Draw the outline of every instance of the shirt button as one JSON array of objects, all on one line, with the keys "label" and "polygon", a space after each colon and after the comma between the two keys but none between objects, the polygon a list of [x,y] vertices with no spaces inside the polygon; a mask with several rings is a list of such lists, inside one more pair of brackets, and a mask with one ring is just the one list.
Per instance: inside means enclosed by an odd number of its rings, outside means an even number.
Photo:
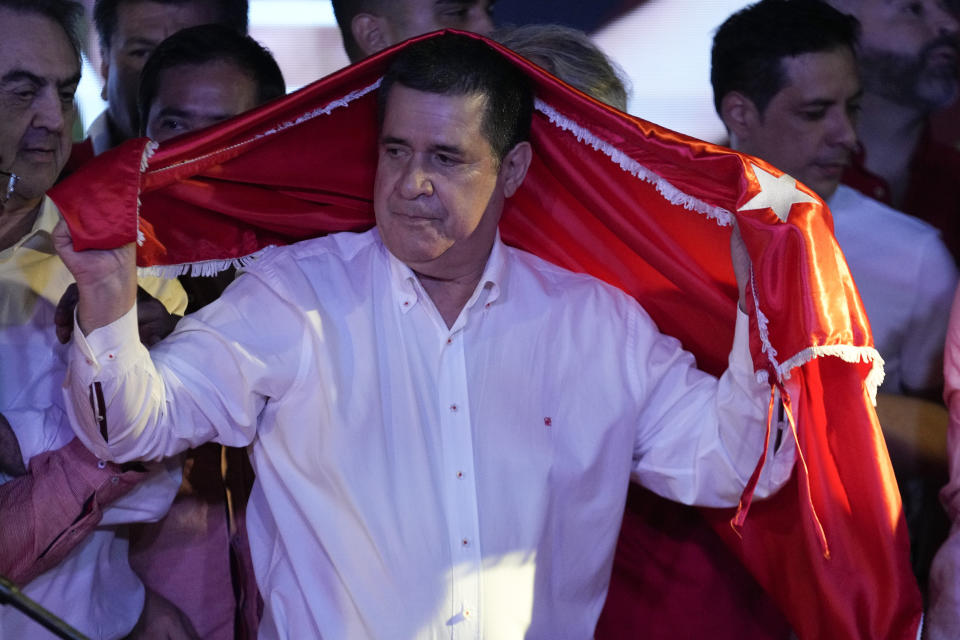
[{"label": "shirt button", "polygon": [[106,461],[101,459],[102,460],[98,460],[97,465],[98,469],[104,469],[106,466]]},{"label": "shirt button", "polygon": [[457,412],[458,408],[459,407],[455,404],[451,404],[450,407],[450,411],[453,412]]},{"label": "shirt button", "polygon": [[107,355],[107,358],[111,360],[115,359],[115,355],[111,353]]},{"label": "shirt button", "polygon": [[110,482],[115,485],[118,484],[119,480],[119,477],[117,476],[113,476],[112,478],[111,476]]},{"label": "shirt button", "polygon": [[464,612],[464,616],[465,618],[469,618],[473,615],[472,614],[471,610],[467,609],[465,609]]},{"label": "shirt button", "polygon": [[91,359],[87,358],[86,361],[87,364],[89,365],[93,365],[93,361]]},{"label": "shirt button", "polygon": [[460,479],[463,477],[463,473],[462,471],[458,471],[456,474],[456,476],[459,480]]},{"label": "shirt button", "polygon": [[452,338],[447,338],[446,342],[447,344],[451,344],[452,342]]},{"label": "shirt button", "polygon": [[469,545],[469,541],[467,538],[463,538],[461,542],[463,547],[468,547]]}]

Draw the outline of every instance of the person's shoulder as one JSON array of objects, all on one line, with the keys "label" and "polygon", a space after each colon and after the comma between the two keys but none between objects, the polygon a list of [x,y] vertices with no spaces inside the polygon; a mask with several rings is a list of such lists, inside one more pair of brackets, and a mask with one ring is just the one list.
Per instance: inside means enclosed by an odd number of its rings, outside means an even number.
[{"label": "person's shoulder", "polygon": [[506,247],[514,263],[517,278],[526,280],[527,288],[538,290],[545,296],[552,299],[573,302],[582,302],[589,299],[615,305],[638,306],[635,300],[620,289],[589,274],[572,271],[523,250],[511,247]]},{"label": "person's shoulder", "polygon": [[856,224],[865,232],[872,230],[903,241],[923,237],[940,239],[939,231],[931,224],[914,216],[909,215],[871,198],[848,186],[841,184],[828,203],[834,216],[835,225],[839,226],[850,223]]},{"label": "person's shoulder", "polygon": [[244,267],[244,272],[261,273],[285,269],[306,270],[322,264],[348,263],[358,259],[364,253],[380,247],[378,237],[373,229],[362,233],[348,232],[340,232],[298,242],[289,245],[268,247]]}]

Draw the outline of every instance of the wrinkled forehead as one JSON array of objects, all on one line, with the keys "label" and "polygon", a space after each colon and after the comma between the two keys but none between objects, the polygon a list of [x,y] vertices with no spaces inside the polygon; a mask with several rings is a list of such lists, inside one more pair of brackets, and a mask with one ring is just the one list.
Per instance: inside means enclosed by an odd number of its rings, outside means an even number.
[{"label": "wrinkled forehead", "polygon": [[39,13],[17,11],[0,7],[0,75],[5,75],[14,70],[23,71],[57,84],[62,84],[74,78],[79,78],[80,70],[80,55],[71,39],[62,26],[53,19]]}]

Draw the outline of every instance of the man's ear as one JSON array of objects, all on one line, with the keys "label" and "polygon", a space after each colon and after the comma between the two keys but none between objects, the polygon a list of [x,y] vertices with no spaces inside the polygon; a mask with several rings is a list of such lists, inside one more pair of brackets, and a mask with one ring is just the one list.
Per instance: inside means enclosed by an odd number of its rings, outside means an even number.
[{"label": "man's ear", "polygon": [[366,13],[360,13],[355,15],[351,21],[351,31],[356,43],[365,56],[369,56],[386,48],[392,44],[385,17]]},{"label": "man's ear", "polygon": [[501,163],[500,174],[502,178],[505,197],[511,197],[519,188],[524,180],[532,159],[532,148],[529,142],[524,141],[519,143],[508,152]]},{"label": "man's ear", "polygon": [[761,120],[761,114],[751,99],[738,91],[730,91],[722,98],[720,116],[731,135],[731,140],[743,140],[748,139]]},{"label": "man's ear", "polygon": [[101,46],[100,51],[101,62],[100,65],[100,71],[103,82],[101,93],[101,99],[108,102],[107,87],[107,80],[109,72],[109,51],[102,47]]}]

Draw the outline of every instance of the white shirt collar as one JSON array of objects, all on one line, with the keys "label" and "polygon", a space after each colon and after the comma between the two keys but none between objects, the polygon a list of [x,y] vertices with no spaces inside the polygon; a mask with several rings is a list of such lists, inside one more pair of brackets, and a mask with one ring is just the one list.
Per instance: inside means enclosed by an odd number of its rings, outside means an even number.
[{"label": "white shirt collar", "polygon": [[[484,304],[488,309],[500,296],[501,287],[507,272],[506,249],[498,231],[494,240],[493,246],[481,277],[473,294],[463,308],[471,309],[485,293],[486,295]],[[413,270],[390,252],[382,242],[376,229],[374,231],[389,262],[391,285],[396,302],[404,313],[413,308],[420,300],[421,296],[427,295]]]}]

